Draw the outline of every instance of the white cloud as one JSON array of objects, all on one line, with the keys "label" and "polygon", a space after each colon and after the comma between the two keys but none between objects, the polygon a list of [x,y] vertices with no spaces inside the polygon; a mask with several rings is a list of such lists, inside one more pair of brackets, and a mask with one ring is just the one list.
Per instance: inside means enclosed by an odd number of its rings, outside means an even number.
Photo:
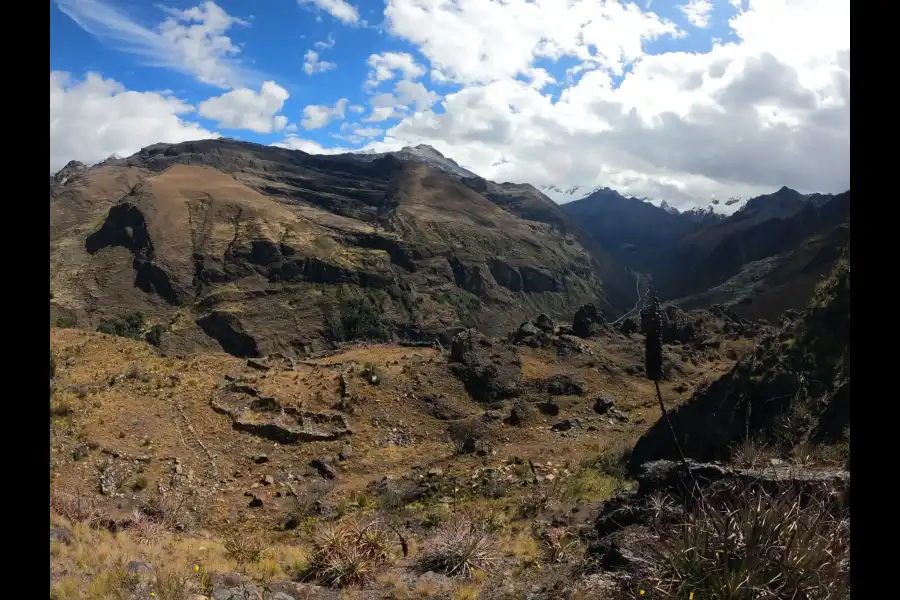
[{"label": "white cloud", "polygon": [[288,92],[273,81],[266,81],[262,85],[259,93],[247,88],[237,89],[201,102],[198,107],[198,111],[201,116],[217,121],[219,126],[230,129],[244,129],[264,134],[284,129],[287,124],[287,118],[282,115],[277,115],[289,97]]},{"label": "white cloud", "polygon": [[309,105],[305,107],[303,112],[304,117],[300,124],[307,130],[313,130],[323,128],[333,121],[343,119],[346,113],[347,102],[347,98],[340,98],[332,108],[326,105]]},{"label": "white cloud", "polygon": [[608,0],[387,0],[385,15],[389,32],[413,42],[443,76],[462,83],[483,83],[529,73],[535,58],[557,59],[566,56],[603,65],[614,73],[621,73],[625,66],[641,56],[645,42],[678,32],[676,25],[650,12],[644,12],[635,4],[624,4]]},{"label": "white cloud", "polygon": [[375,127],[362,126],[358,123],[354,123],[344,122],[340,128],[340,133],[336,134],[330,134],[333,138],[344,140],[356,145],[361,144],[384,134],[384,129]]},{"label": "white cloud", "polygon": [[687,4],[678,6],[679,10],[683,13],[691,24],[699,28],[707,28],[710,24],[709,18],[713,8],[711,0],[690,0]]},{"label": "white cloud", "polygon": [[357,8],[344,0],[297,0],[299,4],[312,4],[317,8],[326,12],[345,24],[355,24],[359,22],[359,13]]},{"label": "white cloud", "polygon": [[304,56],[304,64],[303,69],[307,75],[311,75],[315,73],[322,73],[335,68],[337,63],[326,61],[321,61],[317,52],[313,50],[308,50]]},{"label": "white cloud", "polygon": [[219,137],[217,133],[210,132],[198,124],[184,120],[182,116],[193,112],[193,107],[167,93],[127,91],[120,83],[91,72],[83,81],[74,80],[67,72],[50,72],[50,172],[56,172],[72,159],[90,164],[101,161],[113,154],[128,156],[149,145],[161,142],[174,143],[191,140]]},{"label": "white cloud", "polygon": [[318,41],[314,43],[314,46],[319,49],[328,49],[332,48],[335,44],[335,40],[331,34],[329,34],[326,40],[322,41]]},{"label": "white cloud", "polygon": [[241,64],[237,57],[241,50],[225,33],[235,25],[247,26],[247,22],[230,15],[213,2],[208,1],[183,11],[164,9],[169,17],[154,29],[140,25],[124,13],[101,0],[56,0],[57,7],[91,35],[120,49],[140,56],[148,65],[173,69],[194,76],[204,83],[223,88],[237,87],[261,79],[258,75]]},{"label": "white cloud", "polygon": [[414,58],[408,53],[386,52],[382,54],[371,54],[367,61],[370,70],[365,87],[374,87],[385,81],[391,80],[399,75],[404,79],[413,80],[425,74],[426,70],[423,66],[415,62]]},{"label": "white cloud", "polygon": [[353,151],[351,149],[336,147],[325,147],[315,141],[303,139],[299,135],[293,134],[288,134],[282,141],[271,144],[272,146],[302,151],[311,154],[340,154]]},{"label": "white cloud", "polygon": [[[563,0],[503,0],[389,0],[386,12],[391,30],[418,45],[436,71],[465,85],[442,100],[440,112],[425,108],[407,116],[366,148],[381,150],[427,142],[473,171],[495,180],[564,185],[608,185],[628,194],[663,199],[680,208],[706,203],[710,197],[751,196],[787,185],[805,191],[840,191],[849,187],[849,3],[845,0],[752,0],[728,22],[737,41],[715,44],[708,53],[676,52],[648,55],[643,50],[644,41],[663,34],[678,34],[674,25],[633,5],[583,0],[569,0],[570,10],[562,10]],[[535,58],[566,55],[582,59],[558,94],[540,93],[546,77],[535,65]],[[398,114],[390,93],[373,96],[373,113],[367,120]],[[587,7],[593,7],[595,18],[587,24]],[[632,64],[624,75],[622,65]]]},{"label": "white cloud", "polygon": [[357,114],[361,114],[365,112],[365,107],[360,105],[351,105],[349,108],[350,111]]},{"label": "white cloud", "polygon": [[373,96],[370,101],[372,109],[371,114],[362,120],[366,122],[381,122],[399,116],[405,115],[409,107],[413,105],[416,111],[423,111],[431,108],[439,97],[436,93],[428,90],[422,83],[405,80],[400,80],[395,84],[393,93],[380,93]]}]

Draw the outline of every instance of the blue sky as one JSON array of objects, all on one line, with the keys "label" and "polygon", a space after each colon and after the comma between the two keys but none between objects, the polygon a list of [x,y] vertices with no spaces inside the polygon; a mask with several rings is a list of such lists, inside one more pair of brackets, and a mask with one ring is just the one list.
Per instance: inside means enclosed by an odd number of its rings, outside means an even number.
[{"label": "blue sky", "polygon": [[[429,65],[415,45],[387,31],[384,22],[385,2],[367,0],[354,3],[361,20],[356,24],[347,24],[311,3],[303,4],[290,0],[247,1],[243,0],[220,0],[215,3],[228,14],[247,23],[231,25],[225,33],[240,50],[236,57],[249,73],[241,82],[256,90],[264,80],[271,80],[290,92],[281,112],[292,123],[299,123],[305,105],[333,105],[339,98],[348,98],[348,105],[366,106],[373,93],[363,87],[369,68],[366,62],[370,55],[391,52],[410,53],[420,64]],[[194,105],[229,88],[204,83],[195,76],[166,67],[152,66],[152,61],[128,50],[128,44],[103,35],[93,35],[66,14],[70,5],[89,12],[92,5],[102,5],[116,11],[133,23],[152,31],[170,16],[164,8],[185,11],[201,3],[195,0],[152,3],[139,0],[106,0],[102,2],[51,2],[51,71],[66,71],[77,77],[89,72],[96,72],[122,83],[129,90],[171,90],[178,97]],[[728,39],[732,36],[725,19],[718,19],[718,26],[690,31],[679,39],[667,37],[647,43],[647,49],[653,53],[673,50],[695,52],[709,51],[713,38]],[[346,120],[333,122],[324,128],[303,131],[303,137],[326,146],[360,146],[339,138],[341,124],[358,122],[362,119],[349,111]],[[557,98],[566,81],[566,70],[580,63],[576,58],[564,57],[558,60],[538,59],[534,64],[547,70],[561,85],[548,85],[543,91]],[[280,132],[264,134],[218,126],[214,120],[198,116],[191,120],[224,135],[262,143],[272,143],[284,136]],[[657,0],[650,5],[654,12],[688,29],[691,24],[676,3]],[[304,72],[304,56],[310,50],[316,51],[319,60],[336,64],[331,70],[309,74]],[[441,96],[460,90],[463,86],[430,80],[427,87]],[[737,10],[725,1],[713,6],[713,14],[733,15]],[[378,122],[377,128],[386,129],[398,122],[399,117]]]},{"label": "blue sky", "polygon": [[[51,0],[51,171],[70,158],[94,162],[112,153],[132,153],[144,145],[218,135],[318,152],[364,149],[380,150],[427,142],[467,167],[488,177],[544,184],[609,185],[636,195],[666,198],[675,205],[697,198],[767,189],[773,184],[757,167],[744,173],[715,154],[742,156],[759,151],[742,145],[761,142],[780,149],[804,127],[820,126],[824,118],[833,128],[804,134],[818,148],[831,139],[837,165],[848,120],[818,114],[830,96],[844,100],[849,111],[849,84],[827,78],[826,69],[840,69],[849,82],[849,3],[845,0],[658,0],[624,3],[613,0],[216,0]],[[747,69],[767,58],[786,88],[753,94],[754,107],[736,102],[727,85],[748,92]],[[815,187],[818,176],[797,152],[778,161],[787,186]],[[678,153],[687,136],[704,139],[704,164],[685,164],[660,149],[660,135]],[[802,114],[795,110],[798,85],[821,100]],[[717,134],[719,124],[745,129],[727,136]],[[637,149],[633,140],[645,138],[650,146]]]}]

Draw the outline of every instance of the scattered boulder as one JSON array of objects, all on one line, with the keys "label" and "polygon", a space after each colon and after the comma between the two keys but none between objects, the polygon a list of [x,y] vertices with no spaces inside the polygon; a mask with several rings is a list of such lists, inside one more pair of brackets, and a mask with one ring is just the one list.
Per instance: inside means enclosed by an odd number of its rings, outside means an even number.
[{"label": "scattered boulder", "polygon": [[126,572],[145,577],[152,577],[155,573],[154,569],[149,563],[142,561],[130,561],[126,566]]},{"label": "scattered boulder", "polygon": [[600,415],[603,415],[610,411],[614,405],[614,401],[612,397],[606,396],[599,396],[596,400],[593,406],[593,411]]},{"label": "scattered boulder", "polygon": [[103,495],[112,496],[116,494],[121,486],[131,473],[131,469],[124,462],[109,461],[103,469],[100,476],[100,490]]},{"label": "scattered boulder", "polygon": [[264,600],[303,600],[315,598],[324,591],[322,587],[309,583],[303,583],[287,580],[271,580],[266,582],[267,594],[272,594],[263,596]]},{"label": "scattered boulder", "polygon": [[545,332],[549,333],[553,333],[555,329],[555,325],[552,319],[545,313],[541,313],[537,318],[534,323],[537,328]]},{"label": "scattered boulder", "polygon": [[509,335],[510,342],[514,344],[523,344],[535,348],[546,347],[552,343],[552,338],[550,334],[538,328],[530,321],[526,321],[520,325],[518,329]]},{"label": "scattered boulder", "polygon": [[597,310],[596,306],[592,304],[585,304],[575,313],[571,330],[573,335],[582,338],[589,338],[596,334],[602,326],[606,324],[606,320],[602,312]]},{"label": "scattered boulder", "polygon": [[263,499],[259,496],[255,494],[250,494],[251,499],[248,504],[248,508],[259,508],[263,506]]},{"label": "scattered boulder", "polygon": [[522,399],[516,399],[513,403],[509,416],[506,420],[507,423],[515,426],[524,424],[529,422],[535,418],[537,412],[533,405]]},{"label": "scattered boulder", "polygon": [[321,476],[327,479],[336,479],[337,474],[333,466],[324,458],[318,458],[310,462],[310,466],[316,470]]},{"label": "scattered boulder", "polygon": [[551,428],[555,431],[568,431],[575,427],[578,423],[577,419],[565,419],[554,424]]},{"label": "scattered boulder", "polygon": [[538,388],[552,395],[581,395],[585,393],[584,384],[567,375],[554,375],[544,380],[538,382]]},{"label": "scattered boulder", "polygon": [[351,444],[344,444],[341,449],[338,456],[339,460],[344,461],[348,460],[354,456],[354,453]]},{"label": "scattered boulder", "polygon": [[212,591],[211,600],[245,600],[248,598],[263,598],[263,590],[249,578],[235,573],[222,574],[216,573],[210,574],[209,585]]},{"label": "scattered boulder", "polygon": [[469,394],[477,401],[488,402],[513,396],[519,392],[521,375],[521,363],[515,352],[498,343],[494,343],[482,334],[473,329],[468,329],[456,335],[451,343],[451,359],[456,362],[452,366],[453,372],[463,381]]},{"label": "scattered boulder", "polygon": [[481,453],[488,451],[487,429],[481,421],[474,419],[468,419],[451,423],[447,431],[448,435],[458,454]]},{"label": "scattered boulder", "polygon": [[539,408],[542,413],[549,416],[556,416],[560,413],[560,408],[558,404],[551,399],[549,399],[544,402],[538,405]]},{"label": "scattered boulder", "polygon": [[72,457],[74,461],[79,461],[85,458],[89,455],[90,449],[90,445],[86,442],[78,442],[73,448],[72,453]]},{"label": "scattered boulder", "polygon": [[573,335],[561,334],[554,340],[557,350],[557,356],[561,358],[567,357],[573,354],[581,354],[585,352],[585,347],[580,338]]}]

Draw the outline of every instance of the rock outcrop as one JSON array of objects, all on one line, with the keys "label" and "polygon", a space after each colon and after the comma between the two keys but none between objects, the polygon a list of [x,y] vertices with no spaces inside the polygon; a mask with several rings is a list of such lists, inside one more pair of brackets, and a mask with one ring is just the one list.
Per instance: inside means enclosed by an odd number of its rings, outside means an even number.
[{"label": "rock outcrop", "polygon": [[492,341],[477,331],[470,329],[457,334],[454,338],[451,347],[451,357],[454,362],[452,366],[454,373],[462,380],[471,396],[478,401],[487,402],[513,396],[519,391],[521,384],[521,362],[516,353],[497,342]]},{"label": "rock outcrop", "polygon": [[277,398],[261,395],[255,387],[230,381],[214,395],[211,402],[213,410],[232,417],[232,424],[235,429],[243,431],[281,443],[288,443],[338,440],[348,436],[352,433],[346,417],[341,413],[335,412],[329,413],[304,410],[282,402]]}]

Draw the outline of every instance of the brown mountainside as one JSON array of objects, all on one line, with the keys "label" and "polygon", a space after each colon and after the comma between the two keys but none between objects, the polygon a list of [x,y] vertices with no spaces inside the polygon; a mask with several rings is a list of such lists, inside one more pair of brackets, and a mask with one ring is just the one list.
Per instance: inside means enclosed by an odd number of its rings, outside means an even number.
[{"label": "brown mountainside", "polygon": [[88,328],[138,312],[164,329],[162,344],[164,350],[222,349],[238,355],[303,352],[318,349],[331,339],[435,337],[462,325],[473,325],[490,334],[504,333],[525,319],[541,312],[568,317],[582,304],[591,301],[612,314],[633,302],[633,279],[597,250],[588,249],[558,211],[544,223],[538,215],[517,215],[464,184],[457,176],[388,155],[370,162],[348,156],[328,157],[228,140],[209,140],[172,145],[159,143],[125,159],[110,160],[89,169],[73,164],[51,179],[51,319]]}]

